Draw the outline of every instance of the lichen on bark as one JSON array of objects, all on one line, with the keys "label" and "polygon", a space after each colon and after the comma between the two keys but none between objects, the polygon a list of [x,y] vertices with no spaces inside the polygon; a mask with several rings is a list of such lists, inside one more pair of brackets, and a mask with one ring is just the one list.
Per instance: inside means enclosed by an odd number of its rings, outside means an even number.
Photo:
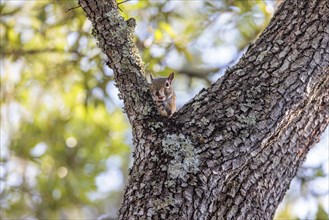
[{"label": "lichen on bark", "polygon": [[168,172],[169,176],[173,179],[180,178],[184,180],[189,172],[194,173],[198,171],[199,160],[196,146],[193,145],[190,139],[182,134],[168,134],[162,141],[163,152],[168,155],[172,157],[169,163],[168,168]]}]

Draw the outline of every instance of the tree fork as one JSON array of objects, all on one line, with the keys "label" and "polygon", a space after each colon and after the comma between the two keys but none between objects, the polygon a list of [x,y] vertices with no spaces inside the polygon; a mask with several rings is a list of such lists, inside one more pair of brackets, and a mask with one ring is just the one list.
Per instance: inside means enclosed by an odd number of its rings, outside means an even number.
[{"label": "tree fork", "polygon": [[265,30],[235,66],[227,70],[224,76],[207,89],[202,91],[169,119],[161,118],[157,113],[152,101],[142,62],[133,41],[134,19],[124,21],[114,0],[78,0],[94,27],[93,32],[99,46],[108,57],[108,66],[114,70],[116,84],[124,101],[125,109],[132,126],[135,150],[134,155],[134,163],[119,214],[119,219],[271,219],[308,151],[313,147],[329,122],[329,30],[329,7],[326,0],[303,1],[297,3],[293,0],[287,0],[281,4]]}]

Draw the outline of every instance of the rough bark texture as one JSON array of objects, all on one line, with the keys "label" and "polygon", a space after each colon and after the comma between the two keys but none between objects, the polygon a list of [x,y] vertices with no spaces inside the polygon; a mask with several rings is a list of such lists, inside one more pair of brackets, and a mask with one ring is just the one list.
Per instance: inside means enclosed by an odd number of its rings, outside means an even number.
[{"label": "rough bark texture", "polygon": [[282,4],[274,15],[268,27],[234,67],[226,71],[225,75],[209,88],[202,91],[171,118],[166,119],[159,116],[152,101],[141,60],[133,43],[134,19],[125,20],[120,16],[115,0],[78,0],[93,25],[95,38],[99,41],[99,46],[108,57],[108,64],[115,72],[115,80],[125,104],[125,110],[132,125],[135,149],[133,166],[130,173],[130,180],[125,192],[122,207],[119,213],[119,219],[271,219],[307,153],[317,141],[329,122],[329,4],[327,0],[300,1],[288,0]]}]

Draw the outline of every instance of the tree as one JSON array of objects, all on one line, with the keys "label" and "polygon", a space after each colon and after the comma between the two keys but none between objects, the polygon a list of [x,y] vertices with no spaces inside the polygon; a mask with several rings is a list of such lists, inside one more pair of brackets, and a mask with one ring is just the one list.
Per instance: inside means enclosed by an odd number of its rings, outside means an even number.
[{"label": "tree", "polygon": [[329,8],[325,0],[308,1],[296,3],[291,0],[285,1],[278,9],[268,26],[255,43],[250,45],[246,53],[235,66],[227,70],[225,75],[207,89],[203,90],[182,108],[170,119],[160,117],[156,112],[146,80],[143,64],[133,42],[135,22],[132,18],[125,21],[119,13],[117,4],[114,0],[106,1],[80,0],[79,3],[93,24],[93,33],[101,48],[108,58],[108,64],[114,71],[116,83],[125,106],[125,110],[132,126],[135,149],[133,165],[130,178],[119,215],[120,219],[148,218],[153,219],[268,219],[272,218],[298,168],[304,160],[307,153],[317,141],[329,122],[329,92],[328,16]]}]

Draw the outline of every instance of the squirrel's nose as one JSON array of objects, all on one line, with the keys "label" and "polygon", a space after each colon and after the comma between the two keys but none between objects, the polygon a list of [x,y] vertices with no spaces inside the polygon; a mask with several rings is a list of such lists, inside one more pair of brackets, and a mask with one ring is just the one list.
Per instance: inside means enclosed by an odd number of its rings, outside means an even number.
[{"label": "squirrel's nose", "polygon": [[165,96],[159,95],[156,96],[157,101],[164,101],[165,100]]}]

